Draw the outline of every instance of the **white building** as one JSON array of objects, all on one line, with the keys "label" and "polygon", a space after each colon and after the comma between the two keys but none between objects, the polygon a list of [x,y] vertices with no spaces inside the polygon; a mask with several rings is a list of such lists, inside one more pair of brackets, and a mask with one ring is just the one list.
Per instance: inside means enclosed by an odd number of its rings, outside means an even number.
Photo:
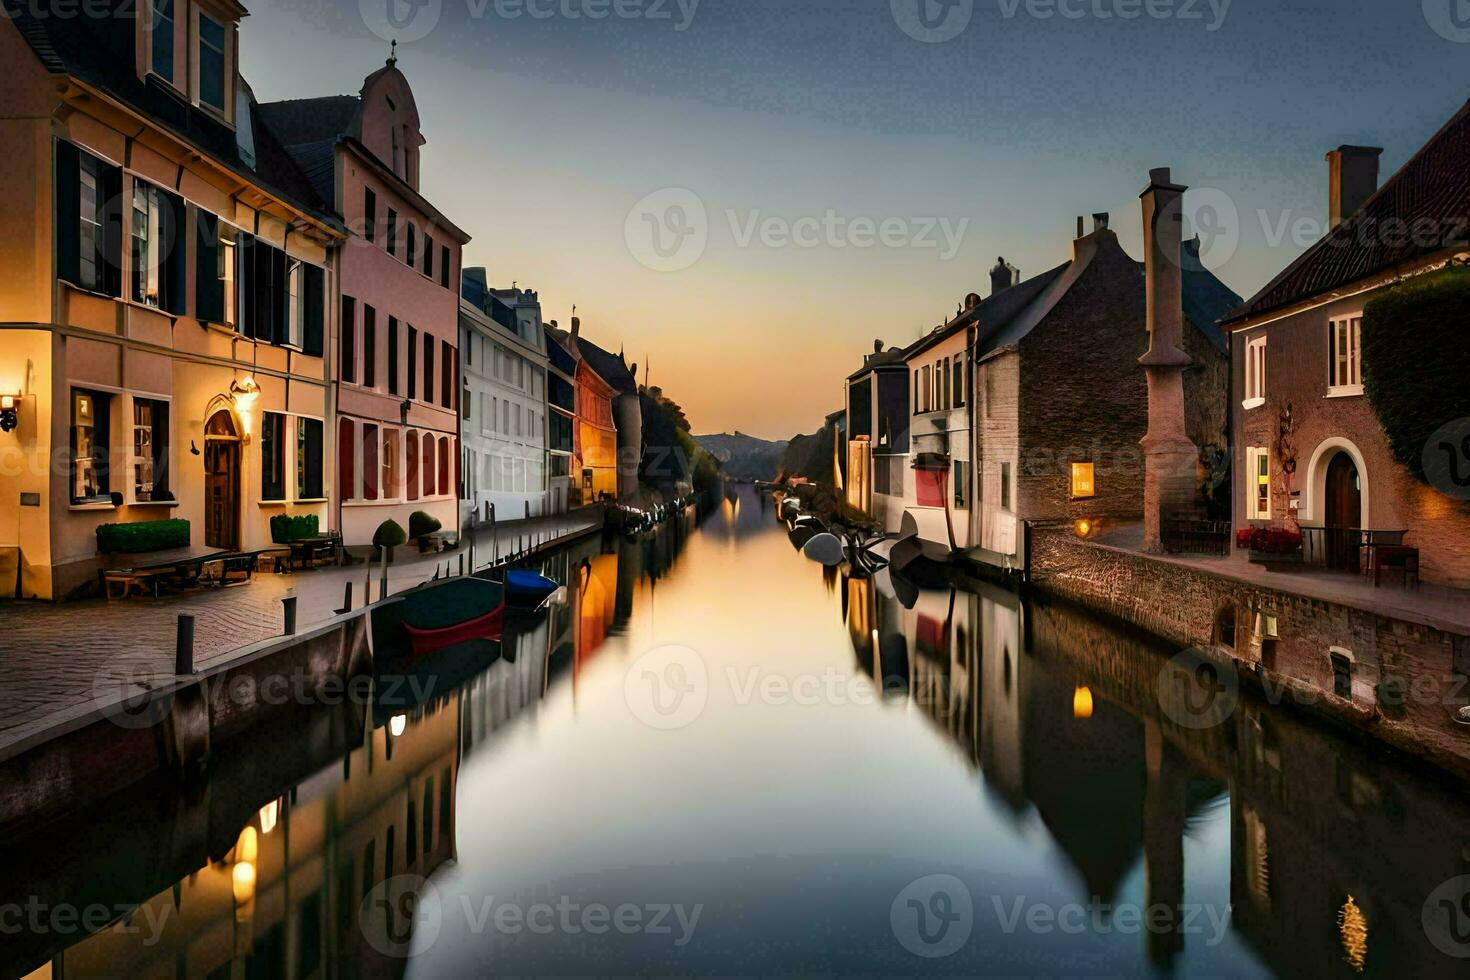
[{"label": "white building", "polygon": [[464,270],[460,307],[460,336],[463,384],[461,403],[463,457],[462,514],[466,521],[473,510],[483,522],[493,506],[496,517],[503,520],[550,512],[546,454],[547,357],[539,301],[534,290],[488,288],[483,267]]}]

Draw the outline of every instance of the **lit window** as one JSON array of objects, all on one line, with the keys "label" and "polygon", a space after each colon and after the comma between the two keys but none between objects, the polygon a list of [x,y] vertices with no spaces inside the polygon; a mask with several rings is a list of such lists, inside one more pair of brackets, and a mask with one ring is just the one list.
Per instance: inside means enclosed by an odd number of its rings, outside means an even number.
[{"label": "lit window", "polygon": [[303,266],[299,260],[291,260],[288,275],[288,310],[286,344],[299,348],[303,346],[303,301],[304,295],[302,286]]},{"label": "lit window", "polygon": [[323,425],[322,420],[298,417],[296,421],[296,498],[300,500],[315,500],[323,497]]},{"label": "lit window", "polygon": [[154,307],[161,306],[160,268],[164,244],[162,194],[158,189],[142,182],[135,182],[133,190],[132,229],[132,300]]},{"label": "lit window", "polygon": [[71,497],[74,502],[94,500],[108,497],[110,488],[108,468],[108,442],[111,395],[78,389],[73,391],[71,429],[72,472],[71,485]]},{"label": "lit window", "polygon": [[1094,496],[1095,492],[1094,471],[1094,464],[1090,462],[1075,462],[1070,464],[1071,478],[1071,497],[1076,498],[1088,498]]},{"label": "lit window", "polygon": [[134,500],[141,502],[173,499],[168,491],[167,468],[168,440],[168,402],[139,398],[133,398],[133,433],[132,448],[133,492]]},{"label": "lit window", "polygon": [[237,295],[235,287],[237,255],[236,250],[236,231],[220,223],[218,227],[217,276],[222,285],[223,311],[222,309],[223,322],[232,326],[236,324]]},{"label": "lit window", "polygon": [[261,499],[265,501],[278,501],[286,499],[285,476],[285,443],[286,417],[280,413],[264,412],[263,417],[260,444],[262,468]]},{"label": "lit window", "polygon": [[1246,356],[1245,397],[1246,407],[1253,407],[1264,402],[1266,387],[1266,339],[1264,335],[1248,340],[1246,348]]},{"label": "lit window", "polygon": [[1011,506],[1011,464],[1003,461],[1000,466],[1000,505],[1003,510],[1009,510]]},{"label": "lit window", "polygon": [[1248,518],[1252,520],[1269,520],[1271,515],[1270,457],[1268,452],[1265,448],[1251,447],[1246,449],[1247,472],[1249,481],[1247,502]]},{"label": "lit window", "polygon": [[1345,394],[1362,393],[1361,356],[1361,316],[1353,316],[1330,321],[1331,394]]}]

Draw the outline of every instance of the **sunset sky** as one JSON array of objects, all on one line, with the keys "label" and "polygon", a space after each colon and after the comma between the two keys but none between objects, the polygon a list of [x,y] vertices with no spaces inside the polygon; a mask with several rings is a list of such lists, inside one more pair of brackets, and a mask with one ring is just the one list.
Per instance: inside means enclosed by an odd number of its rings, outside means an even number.
[{"label": "sunset sky", "polygon": [[[967,26],[949,41],[924,44],[900,28],[918,1],[944,17],[939,0],[617,0],[625,13],[639,9],[667,16],[617,17],[611,0],[538,0],[554,17],[531,17],[518,0],[416,0],[399,8],[400,37],[429,33],[399,47],[399,65],[414,86],[425,135],[422,190],[473,237],[464,261],[488,267],[491,282],[539,289],[545,317],[566,322],[574,302],[589,338],[652,369],[651,379],[683,404],[697,432],[738,430],[773,439],[812,429],[841,403],[841,382],[877,338],[903,345],[953,312],[966,291],[989,292],[987,270],[1002,254],[1029,277],[1068,258],[1077,215],[1108,210],[1127,250],[1140,257],[1138,199],[1150,167],[1167,165],[1217,221],[1207,261],[1235,291],[1249,296],[1315,237],[1326,215],[1326,151],[1346,142],[1384,146],[1385,178],[1469,98],[1470,43],[1455,42],[1448,0],[1154,0],[1171,17],[1120,19],[1130,0],[1063,0],[1073,18],[1038,0],[977,0]],[[241,30],[242,71],[261,101],[353,92],[386,57],[385,0],[255,0]],[[643,222],[634,205],[666,187],[690,192],[705,212],[703,254],[678,271],[657,271],[660,260],[635,244]],[[564,15],[609,9],[603,20]],[[690,200],[682,191],[654,202]]]}]

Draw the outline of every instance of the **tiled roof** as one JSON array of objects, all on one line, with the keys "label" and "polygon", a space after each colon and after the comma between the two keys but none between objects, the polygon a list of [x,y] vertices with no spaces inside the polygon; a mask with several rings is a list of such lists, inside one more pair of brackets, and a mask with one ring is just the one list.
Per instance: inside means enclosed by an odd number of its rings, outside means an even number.
[{"label": "tiled roof", "polygon": [[576,339],[577,347],[583,358],[601,378],[614,388],[623,393],[637,393],[637,384],[621,356],[613,355],[579,335]]},{"label": "tiled roof", "polygon": [[356,136],[361,99],[357,96],[340,95],[315,98],[288,100],[261,104],[260,110],[298,165],[324,200],[336,202],[335,163],[336,145],[342,137]]},{"label": "tiled roof", "polygon": [[[1272,311],[1352,283],[1403,264],[1432,255],[1466,239],[1465,221],[1470,218],[1470,102],[1465,106],[1357,212],[1302,255],[1254,297],[1226,316],[1225,323],[1234,323]],[[1415,232],[1419,228],[1433,229],[1428,235]]]},{"label": "tiled roof", "polygon": [[253,164],[242,158],[234,130],[209,114],[188,104],[152,75],[140,80],[134,68],[134,17],[124,12],[137,9],[129,0],[94,0],[112,11],[109,16],[52,17],[44,6],[19,0],[0,0],[6,14],[47,72],[71,76],[121,102],[181,140],[283,200],[334,226],[341,227],[326,198],[321,197],[263,120],[258,106],[251,102],[251,125],[256,159]]}]

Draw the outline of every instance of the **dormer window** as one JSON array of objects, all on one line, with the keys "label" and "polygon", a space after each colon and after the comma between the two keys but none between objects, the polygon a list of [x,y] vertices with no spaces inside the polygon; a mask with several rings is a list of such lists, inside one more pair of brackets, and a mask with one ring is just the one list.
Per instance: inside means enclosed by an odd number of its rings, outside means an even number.
[{"label": "dormer window", "polygon": [[198,65],[199,99],[200,103],[224,113],[226,104],[226,45],[227,31],[224,23],[201,11],[198,18]]},{"label": "dormer window", "polygon": [[152,72],[168,82],[174,82],[174,58],[175,12],[174,0],[153,0],[153,21],[151,26],[150,41],[151,52],[150,65]]}]

